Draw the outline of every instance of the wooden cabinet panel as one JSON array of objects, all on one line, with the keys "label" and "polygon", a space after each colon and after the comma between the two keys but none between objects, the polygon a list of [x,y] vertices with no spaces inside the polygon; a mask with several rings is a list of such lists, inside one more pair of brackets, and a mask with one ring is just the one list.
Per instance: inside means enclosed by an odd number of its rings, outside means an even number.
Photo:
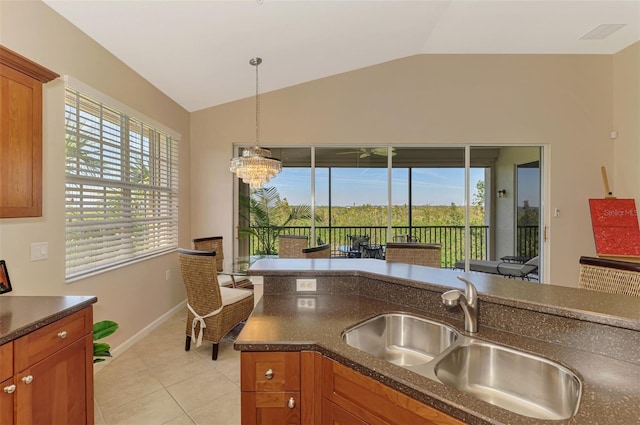
[{"label": "wooden cabinet panel", "polygon": [[87,394],[93,391],[93,381],[92,376],[87,376],[86,369],[87,356],[92,355],[92,336],[88,335],[16,375],[17,388],[16,393],[16,424],[70,424],[87,424],[89,411],[93,420],[93,402],[89,407]]},{"label": "wooden cabinet panel", "polygon": [[241,352],[241,359],[242,370],[241,379],[241,391],[299,391],[300,387],[300,352],[260,352],[256,353],[248,352]]},{"label": "wooden cabinet panel", "polygon": [[242,413],[241,411],[243,425],[255,424],[260,425],[291,425],[300,424],[300,409],[299,392],[242,392],[241,397]]},{"label": "wooden cabinet panel", "polygon": [[324,357],[322,366],[323,376],[323,396],[327,398],[350,413],[367,423],[383,425],[390,424],[458,425],[463,425],[464,423],[436,409],[422,403],[334,361]]},{"label": "wooden cabinet panel", "polygon": [[0,381],[4,381],[13,375],[13,342],[8,342],[0,347]]},{"label": "wooden cabinet panel", "polygon": [[15,370],[20,371],[41,360],[77,340],[83,336],[92,332],[92,309],[84,309],[80,311],[28,334],[18,339],[14,342],[15,350]]},{"label": "wooden cabinet panel", "polygon": [[42,215],[42,83],[55,79],[59,75],[9,50],[0,45],[0,218],[25,217],[36,217]]},{"label": "wooden cabinet panel", "polygon": [[0,383],[0,425],[7,425],[13,423],[14,413],[14,402],[15,386],[13,377]]},{"label": "wooden cabinet panel", "polygon": [[323,418],[322,423],[324,425],[367,425],[367,423],[359,419],[342,408],[333,403],[324,397],[322,400],[322,414]]}]

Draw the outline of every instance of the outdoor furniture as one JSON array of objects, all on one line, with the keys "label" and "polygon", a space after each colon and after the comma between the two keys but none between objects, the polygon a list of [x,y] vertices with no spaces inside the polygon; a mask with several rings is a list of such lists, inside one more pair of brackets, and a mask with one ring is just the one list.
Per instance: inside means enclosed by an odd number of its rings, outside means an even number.
[{"label": "outdoor furniture", "polygon": [[348,257],[353,258],[361,258],[365,247],[369,245],[370,237],[368,236],[363,236],[350,236],[351,242],[351,249],[349,253],[348,252]]},{"label": "outdoor furniture", "polygon": [[393,236],[393,242],[400,242],[398,243],[407,242],[412,243],[416,242],[419,242],[419,239],[415,237],[412,237],[408,234],[398,234]]},{"label": "outdoor furniture", "polygon": [[[531,280],[532,276],[537,273],[539,265],[539,257],[537,256],[524,263],[519,263],[511,261],[470,260],[469,261],[469,270],[472,271],[499,275],[511,278],[517,278]],[[460,260],[455,263],[454,268],[465,270],[465,260]]]},{"label": "outdoor furniture", "polygon": [[178,254],[180,268],[187,294],[187,317],[185,351],[189,351],[192,339],[196,339],[196,346],[200,346],[203,340],[212,342],[212,360],[216,360],[218,353],[218,344],[223,337],[236,326],[247,318],[253,310],[254,304],[253,292],[249,290],[221,287],[218,282],[216,268],[216,252],[193,250],[178,248]]},{"label": "outdoor furniture", "polygon": [[601,258],[585,257],[580,257],[580,265],[579,284],[580,288],[617,294],[635,296],[640,296],[640,264],[633,262],[620,261]]},{"label": "outdoor furniture", "polygon": [[386,244],[385,253],[385,260],[388,262],[396,262],[434,267],[441,268],[441,244],[435,244],[413,243],[408,242],[404,243],[390,242]]},{"label": "outdoor furniture", "polygon": [[302,253],[302,249],[308,247],[308,237],[301,235],[280,235],[278,239],[278,254],[279,258],[303,258]]},{"label": "outdoor furniture", "polygon": [[362,258],[384,259],[384,255],[383,246],[381,245],[368,245],[362,248]]},{"label": "outdoor furniture", "polygon": [[330,258],[331,254],[331,245],[327,243],[319,246],[304,248],[302,250],[302,258]]},{"label": "outdoor furniture", "polygon": [[[224,269],[223,236],[214,236],[212,237],[205,237],[192,239],[192,249],[202,251],[212,251],[216,252],[216,269],[218,273],[218,281],[221,286],[229,286],[236,287],[237,285],[234,274],[225,272]],[[243,281],[247,279],[239,279]]]}]

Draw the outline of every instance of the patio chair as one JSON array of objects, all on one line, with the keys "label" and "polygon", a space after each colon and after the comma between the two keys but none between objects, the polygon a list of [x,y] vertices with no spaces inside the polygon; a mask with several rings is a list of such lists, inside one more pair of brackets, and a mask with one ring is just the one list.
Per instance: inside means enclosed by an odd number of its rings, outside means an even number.
[{"label": "patio chair", "polygon": [[348,254],[348,258],[360,258],[363,256],[364,248],[369,245],[370,237],[361,235],[355,236],[349,236],[351,243],[351,249]]},{"label": "patio chair", "polygon": [[229,286],[236,287],[236,281],[233,275],[221,274],[224,269],[223,236],[211,236],[213,237],[193,238],[191,246],[193,250],[208,251],[212,251],[216,252],[216,269],[218,273],[218,281],[221,286]]},{"label": "patio chair", "polygon": [[319,246],[304,248],[302,250],[302,258],[330,258],[331,254],[331,245],[327,243]]},{"label": "patio chair", "polygon": [[180,268],[187,294],[187,316],[185,350],[189,352],[192,339],[196,339],[196,346],[200,346],[203,340],[212,342],[212,360],[216,360],[218,353],[218,345],[222,338],[240,323],[247,319],[254,307],[254,299],[253,292],[249,290],[223,287],[219,285],[215,266],[216,262],[216,251],[202,251],[179,248],[178,253]]},{"label": "patio chair", "polygon": [[[524,263],[520,263],[509,261],[474,260],[469,260],[469,270],[472,271],[499,275],[510,278],[519,278],[525,280],[531,280],[537,273],[539,265],[539,257],[537,256]],[[464,270],[465,266],[465,260],[460,260],[455,263],[454,268]]]},{"label": "patio chair", "polygon": [[411,242],[401,243],[390,242],[386,244],[385,253],[385,260],[389,262],[396,262],[434,267],[441,268],[441,244],[412,243]]},{"label": "patio chair", "polygon": [[302,258],[302,249],[308,247],[308,237],[301,235],[280,235],[278,239],[278,254],[279,258]]}]

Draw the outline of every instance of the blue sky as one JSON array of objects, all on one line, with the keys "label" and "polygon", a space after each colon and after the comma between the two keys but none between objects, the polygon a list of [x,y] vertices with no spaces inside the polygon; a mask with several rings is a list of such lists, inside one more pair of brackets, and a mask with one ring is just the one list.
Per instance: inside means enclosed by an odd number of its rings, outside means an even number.
[{"label": "blue sky", "polygon": [[[332,205],[347,206],[368,204],[375,205],[387,205],[387,168],[332,168]],[[413,205],[449,205],[453,202],[457,205],[464,205],[464,168],[429,168],[419,169],[413,168]],[[285,167],[283,172],[274,178],[267,186],[277,186],[282,197],[287,199],[290,204],[310,203],[310,168],[291,168]],[[408,204],[408,169],[393,169],[392,194],[394,205]],[[316,205],[321,206],[328,205],[328,172],[326,168],[317,168],[316,173]],[[472,189],[472,200],[475,192],[476,183],[484,177],[484,169],[472,168],[470,178]]]}]

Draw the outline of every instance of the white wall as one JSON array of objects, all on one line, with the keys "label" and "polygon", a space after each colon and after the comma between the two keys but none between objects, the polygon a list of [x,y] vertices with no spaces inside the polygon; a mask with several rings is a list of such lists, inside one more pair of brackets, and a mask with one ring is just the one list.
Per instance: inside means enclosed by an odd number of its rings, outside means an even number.
[{"label": "white wall", "polygon": [[[94,320],[110,319],[121,323],[121,329],[109,338],[115,348],[181,302],[186,298],[177,263],[177,255],[172,253],[71,283],[65,283],[64,266],[64,199],[65,134],[64,129],[64,84],[59,78],[44,86],[43,131],[43,216],[38,218],[0,219],[0,258],[6,260],[14,291],[6,296],[23,295],[93,295],[99,298],[94,307]],[[62,75],[68,74],[181,134],[180,154],[180,245],[189,246],[189,162],[190,118],[188,112],[175,103],[40,1],[4,1],[0,2],[0,42],[8,48]],[[49,260],[30,262],[30,245],[35,242],[49,242]],[[165,270],[170,270],[171,280],[165,280]]]}]

